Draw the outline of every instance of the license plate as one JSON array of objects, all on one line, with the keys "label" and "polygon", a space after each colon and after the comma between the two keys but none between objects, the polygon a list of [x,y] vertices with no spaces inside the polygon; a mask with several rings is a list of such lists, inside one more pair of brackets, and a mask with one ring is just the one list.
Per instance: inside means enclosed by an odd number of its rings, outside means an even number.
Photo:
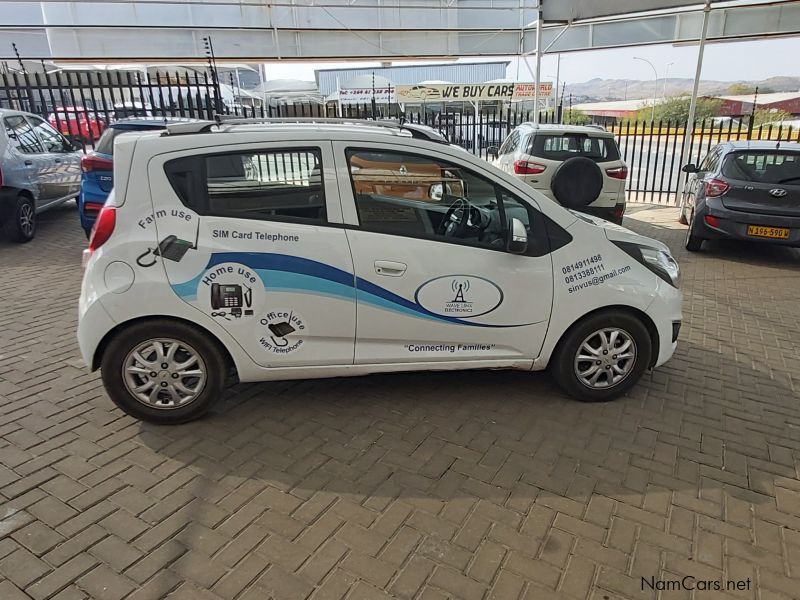
[{"label": "license plate", "polygon": [[750,236],[770,238],[781,239],[789,239],[790,228],[784,228],[761,226],[749,225],[747,228],[747,235]]}]

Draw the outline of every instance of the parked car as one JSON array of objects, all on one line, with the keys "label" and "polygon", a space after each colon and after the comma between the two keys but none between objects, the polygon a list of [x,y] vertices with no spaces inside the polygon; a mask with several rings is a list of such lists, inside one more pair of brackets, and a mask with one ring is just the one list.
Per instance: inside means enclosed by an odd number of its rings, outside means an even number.
[{"label": "parked car", "polygon": [[96,218],[113,186],[113,155],[114,141],[119,134],[130,131],[163,130],[169,123],[193,122],[193,119],[169,118],[151,118],[126,119],[114,122],[101,136],[94,149],[83,157],[80,164],[82,171],[78,204],[81,226],[84,230],[88,240]]},{"label": "parked car", "polygon": [[0,116],[3,126],[0,130],[0,222],[7,237],[17,242],[27,242],[34,238],[36,227],[36,214],[74,198],[78,193],[80,177],[80,148],[68,140],[37,115],[6,109],[0,109]]},{"label": "parked car", "polygon": [[118,102],[114,104],[114,116],[115,120],[126,119],[133,117],[153,117],[152,108],[149,103],[144,103],[137,101]]},{"label": "parked car", "polygon": [[78,339],[83,358],[92,370],[100,369],[108,395],[122,410],[140,419],[164,423],[182,422],[200,416],[220,397],[232,366],[241,382],[353,375],[381,372],[486,368],[549,369],[565,391],[584,401],[608,400],[629,390],[646,370],[666,362],[675,350],[682,316],[678,266],[663,243],[564,209],[517,179],[411,125],[328,123],[316,118],[313,123],[221,124],[199,123],[119,136],[115,148],[115,185],[99,216],[83,258],[86,266],[79,307]]},{"label": "parked car", "polygon": [[66,137],[78,140],[85,144],[92,144],[98,140],[106,127],[106,121],[93,112],[81,107],[60,107],[54,112],[49,115],[48,120],[52,127]]},{"label": "parked car", "polygon": [[517,177],[545,195],[566,207],[620,224],[626,208],[625,183],[628,173],[628,167],[622,159],[613,134],[600,127],[588,126],[558,125],[523,123],[513,130],[500,147],[489,148],[490,159],[494,155],[494,164],[502,170]]},{"label": "parked car", "polygon": [[680,215],[681,222],[688,223],[685,245],[689,251],[699,251],[705,239],[737,239],[795,246],[800,246],[800,144],[770,141],[738,141],[719,144],[711,149],[699,166],[689,163],[681,169],[688,174]]}]

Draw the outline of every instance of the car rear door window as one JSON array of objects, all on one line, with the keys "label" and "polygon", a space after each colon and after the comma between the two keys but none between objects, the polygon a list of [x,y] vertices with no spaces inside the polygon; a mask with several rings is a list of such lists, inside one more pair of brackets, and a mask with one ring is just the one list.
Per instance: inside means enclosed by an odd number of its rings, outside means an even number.
[{"label": "car rear door window", "polygon": [[536,134],[530,144],[529,154],[549,160],[563,161],[576,156],[583,156],[599,162],[617,161],[621,158],[615,141],[609,137],[599,137],[582,134],[549,135],[545,134]]},{"label": "car rear door window", "polygon": [[4,124],[6,132],[9,138],[17,142],[16,148],[18,152],[26,154],[35,154],[44,153],[44,149],[30,124],[21,116],[11,116],[4,119]]},{"label": "car rear door window", "polygon": [[800,153],[785,151],[749,151],[747,152],[735,152],[726,156],[722,168],[722,174],[726,177],[738,180],[769,184],[800,184]]},{"label": "car rear door window", "polygon": [[174,190],[185,205],[207,215],[252,219],[327,223],[321,154],[318,148],[292,148],[287,150],[249,151],[178,158],[166,163],[165,170]]}]

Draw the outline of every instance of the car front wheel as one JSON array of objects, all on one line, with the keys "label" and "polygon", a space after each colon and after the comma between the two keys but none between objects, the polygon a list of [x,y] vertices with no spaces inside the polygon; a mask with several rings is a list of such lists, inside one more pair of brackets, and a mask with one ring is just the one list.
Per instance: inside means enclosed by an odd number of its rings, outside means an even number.
[{"label": "car front wheel", "polygon": [[24,243],[31,241],[35,235],[36,225],[36,217],[34,203],[32,199],[26,196],[20,195],[15,198],[12,202],[11,208],[7,216],[8,217],[4,225],[5,232],[8,238],[15,242]]},{"label": "car front wheel", "polygon": [[126,413],[141,420],[163,424],[181,423],[196,419],[208,411],[221,395],[225,385],[228,370],[225,359],[218,345],[204,333],[184,323],[164,320],[155,320],[134,324],[113,338],[103,353],[101,371],[104,385],[113,402]]},{"label": "car front wheel", "polygon": [[558,346],[551,367],[554,378],[567,393],[579,400],[589,402],[610,400],[623,394],[635,385],[650,363],[652,351],[652,340],[647,328],[639,319],[629,313],[608,311],[596,314],[586,318],[570,329]]}]

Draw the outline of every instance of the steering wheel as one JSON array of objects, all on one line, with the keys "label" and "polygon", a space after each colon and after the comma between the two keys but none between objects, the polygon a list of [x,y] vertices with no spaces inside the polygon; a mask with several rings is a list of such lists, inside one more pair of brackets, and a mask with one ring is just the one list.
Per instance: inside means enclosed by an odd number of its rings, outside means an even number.
[{"label": "steering wheel", "polygon": [[457,198],[448,209],[439,225],[437,233],[449,237],[465,237],[465,232],[468,224],[470,213],[470,207],[468,202],[462,198]]}]

